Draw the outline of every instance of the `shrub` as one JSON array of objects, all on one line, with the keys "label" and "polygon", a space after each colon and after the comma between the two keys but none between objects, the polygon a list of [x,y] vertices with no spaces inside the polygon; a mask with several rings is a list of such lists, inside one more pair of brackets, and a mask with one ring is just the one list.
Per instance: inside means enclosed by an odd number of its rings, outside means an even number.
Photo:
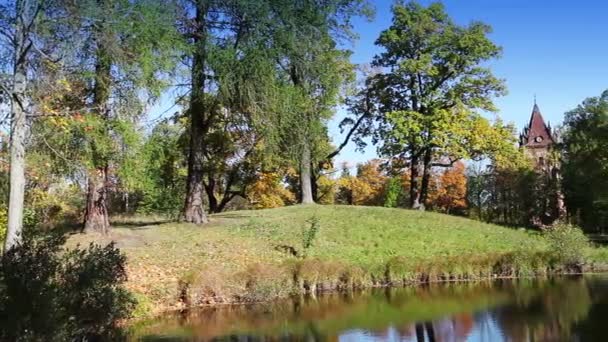
[{"label": "shrub", "polygon": [[36,237],[26,234],[20,244],[7,251],[0,260],[0,340],[54,341],[104,339],[115,339],[119,331],[116,325],[118,320],[127,318],[134,304],[133,299],[121,285],[126,280],[125,257],[113,244],[103,247],[91,244],[87,249],[61,250],[65,240],[64,236],[57,234]]},{"label": "shrub", "polygon": [[320,227],[319,219],[315,216],[306,222],[310,224],[310,227],[302,229],[302,238],[303,256],[306,256],[309,248],[312,247],[317,234]]},{"label": "shrub", "polygon": [[585,249],[589,245],[588,240],[581,229],[573,225],[563,223],[559,223],[547,231],[545,235],[549,243],[550,252],[559,264],[569,267],[582,263]]}]

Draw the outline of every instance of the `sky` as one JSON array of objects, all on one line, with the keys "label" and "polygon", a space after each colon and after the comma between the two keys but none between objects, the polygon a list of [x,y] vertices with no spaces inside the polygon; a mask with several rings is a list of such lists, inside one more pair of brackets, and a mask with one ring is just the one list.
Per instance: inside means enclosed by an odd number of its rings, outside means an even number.
[{"label": "sky", "polygon": [[[535,97],[545,120],[555,126],[561,122],[566,111],[573,109],[587,97],[599,96],[608,86],[608,3],[599,0],[583,1],[481,0],[445,0],[444,4],[447,12],[457,24],[465,25],[473,21],[482,21],[494,28],[489,38],[504,49],[501,58],[490,62],[489,66],[497,77],[505,79],[509,94],[494,101],[500,111],[496,114],[505,121],[514,123],[519,131],[528,123]],[[353,51],[352,62],[358,64],[370,63],[376,53],[382,50],[373,44],[381,31],[390,26],[392,0],[370,0],[375,5],[376,14],[372,22],[362,18],[354,19],[354,30],[359,36],[358,40],[346,47]],[[376,148],[370,144],[363,153],[356,151],[352,142],[337,156],[335,166],[345,162],[352,166],[376,157]],[[341,108],[329,125],[329,131],[334,143],[340,143],[344,138],[337,126],[346,113]],[[164,112],[171,114],[176,110],[170,109],[172,96],[167,95],[151,113],[150,118],[157,117]],[[426,5],[432,1],[419,0]]]}]

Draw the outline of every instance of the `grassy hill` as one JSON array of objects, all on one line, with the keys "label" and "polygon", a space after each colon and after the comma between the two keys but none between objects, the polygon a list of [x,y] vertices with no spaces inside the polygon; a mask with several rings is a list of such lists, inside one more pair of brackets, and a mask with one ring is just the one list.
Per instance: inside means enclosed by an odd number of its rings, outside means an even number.
[{"label": "grassy hill", "polygon": [[[399,285],[424,281],[487,279],[499,276],[521,276],[546,274],[559,267],[546,239],[540,233],[518,229],[510,229],[463,218],[434,213],[376,207],[311,205],[252,211],[241,211],[212,215],[210,224],[203,227],[188,224],[168,223],[149,224],[135,221],[116,223],[110,236],[74,235],[69,244],[114,241],[128,256],[129,287],[142,303],[140,309],[148,312],[193,305],[267,300],[295,293],[370,286]],[[603,259],[605,250],[589,248],[585,253],[589,259]]]}]

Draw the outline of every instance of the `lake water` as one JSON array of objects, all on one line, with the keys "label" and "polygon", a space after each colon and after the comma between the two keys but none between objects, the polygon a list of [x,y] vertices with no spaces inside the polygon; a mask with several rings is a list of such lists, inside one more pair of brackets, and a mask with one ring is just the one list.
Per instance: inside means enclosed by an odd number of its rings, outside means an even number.
[{"label": "lake water", "polygon": [[608,341],[608,276],[562,278],[547,280],[522,280],[481,283],[435,284],[421,287],[378,289],[347,294],[329,294],[313,298],[302,298],[264,304],[204,308],[185,313],[168,315],[133,328],[132,339],[150,341],[396,341]]}]

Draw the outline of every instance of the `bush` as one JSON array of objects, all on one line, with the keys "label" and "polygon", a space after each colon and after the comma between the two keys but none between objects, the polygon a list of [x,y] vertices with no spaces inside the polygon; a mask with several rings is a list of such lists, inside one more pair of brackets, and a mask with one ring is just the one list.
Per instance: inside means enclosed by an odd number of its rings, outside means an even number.
[{"label": "bush", "polygon": [[587,238],[579,227],[572,225],[563,223],[559,223],[547,231],[545,235],[549,243],[550,251],[554,258],[562,265],[569,267],[583,263],[584,252],[589,243]]},{"label": "bush", "polygon": [[115,339],[119,333],[116,323],[121,319],[127,318],[134,305],[133,299],[121,285],[126,279],[125,258],[113,244],[103,247],[91,244],[87,249],[61,250],[66,238],[61,235],[55,234],[39,237],[25,235],[20,244],[7,251],[0,261],[0,340],[23,341],[55,341],[105,339]]},{"label": "bush", "polygon": [[314,216],[306,222],[310,224],[310,228],[303,228],[302,233],[302,240],[303,256],[305,257],[308,251],[313,245],[315,239],[316,239],[320,226],[319,219],[315,216]]}]

